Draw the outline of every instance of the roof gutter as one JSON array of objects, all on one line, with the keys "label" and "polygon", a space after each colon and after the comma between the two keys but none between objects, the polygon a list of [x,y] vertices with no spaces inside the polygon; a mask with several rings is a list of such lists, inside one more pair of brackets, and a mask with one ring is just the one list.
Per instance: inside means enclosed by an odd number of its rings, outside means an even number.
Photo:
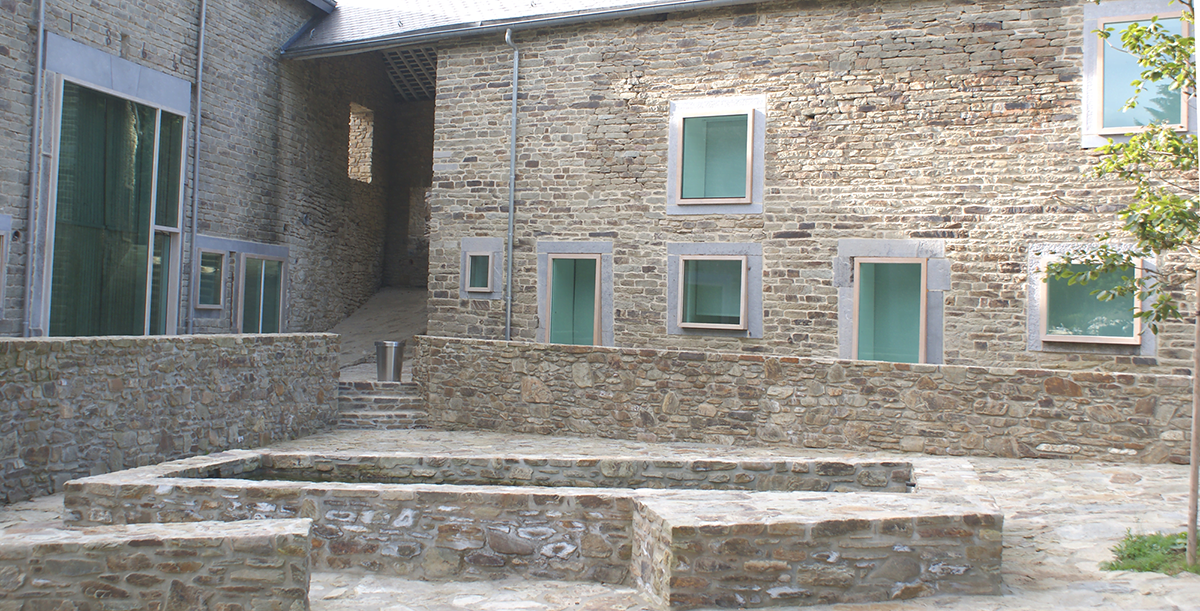
[{"label": "roof gutter", "polygon": [[281,56],[286,59],[311,59],[347,55],[432,42],[455,37],[470,37],[536,28],[564,26],[606,20],[644,16],[672,12],[701,10],[762,3],[766,0],[676,0],[672,2],[631,8],[611,9],[569,14],[498,21],[484,21],[433,30],[429,29],[362,40],[324,45],[307,49],[289,50],[291,42],[280,51]]}]

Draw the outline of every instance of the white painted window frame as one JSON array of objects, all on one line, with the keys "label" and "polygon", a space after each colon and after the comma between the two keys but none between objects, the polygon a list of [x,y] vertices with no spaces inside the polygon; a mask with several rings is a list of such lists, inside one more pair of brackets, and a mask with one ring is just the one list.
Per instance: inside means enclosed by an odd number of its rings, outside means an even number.
[{"label": "white painted window frame", "polygon": [[[676,316],[677,326],[684,329],[722,329],[743,331],[748,329],[748,305],[749,299],[748,280],[749,272],[748,257],[744,255],[679,255],[678,288],[678,300]],[[724,324],[688,322],[684,320],[684,313],[687,294],[686,289],[687,283],[686,262],[696,260],[723,261],[737,261],[741,263],[740,293],[740,315],[738,324]]]},{"label": "white painted window frame", "polygon": [[906,264],[919,263],[921,267],[920,294],[920,308],[918,359],[918,363],[926,363],[928,358],[927,352],[928,304],[928,258],[857,257],[853,258],[853,308],[851,358],[858,361],[860,306],[860,289],[861,263],[888,264]]},{"label": "white painted window frame", "polygon": [[602,254],[596,253],[549,253],[547,259],[546,290],[546,342],[551,344],[552,331],[553,265],[555,260],[595,260],[596,268],[594,294],[594,313],[592,345],[602,345],[601,339],[602,289]]}]

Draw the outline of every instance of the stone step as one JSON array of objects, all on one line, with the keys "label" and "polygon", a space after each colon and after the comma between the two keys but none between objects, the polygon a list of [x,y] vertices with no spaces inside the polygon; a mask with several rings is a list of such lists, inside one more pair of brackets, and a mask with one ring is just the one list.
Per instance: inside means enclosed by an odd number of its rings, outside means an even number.
[{"label": "stone step", "polygon": [[338,403],[339,411],[393,411],[409,409],[424,409],[425,401],[422,397],[403,395],[399,396],[377,395],[370,395],[350,396],[340,395]]},{"label": "stone step", "polygon": [[419,393],[419,389],[416,384],[409,382],[352,381],[339,381],[338,389],[340,394],[344,395],[351,394],[411,394],[415,395]]},{"label": "stone step", "polygon": [[395,411],[345,411],[340,414],[338,428],[345,430],[387,430],[410,429],[425,429],[428,415],[426,412],[417,410],[397,410]]}]

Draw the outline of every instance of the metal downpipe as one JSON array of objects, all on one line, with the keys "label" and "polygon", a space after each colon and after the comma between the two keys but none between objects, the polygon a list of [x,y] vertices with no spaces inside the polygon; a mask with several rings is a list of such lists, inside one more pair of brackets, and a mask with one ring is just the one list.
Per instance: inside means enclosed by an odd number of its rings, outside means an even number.
[{"label": "metal downpipe", "polygon": [[35,257],[34,248],[36,233],[38,200],[38,188],[41,176],[41,110],[41,106],[44,84],[45,0],[40,0],[38,8],[37,25],[36,59],[33,95],[33,124],[31,144],[28,203],[26,222],[25,298],[24,303],[24,318],[22,328],[22,337],[30,337],[32,332],[32,320],[34,261]]},{"label": "metal downpipe", "polygon": [[508,202],[508,217],[506,271],[505,341],[511,340],[512,330],[513,277],[513,245],[515,229],[515,197],[517,134],[518,120],[518,87],[519,65],[519,50],[512,40],[512,28],[506,30],[504,39],[507,46],[513,48],[511,122],[509,183]]},{"label": "metal downpipe", "polygon": [[191,221],[189,231],[189,252],[187,258],[191,263],[191,270],[189,274],[189,287],[187,300],[183,307],[187,313],[187,334],[193,334],[195,311],[194,304],[196,300],[198,263],[195,259],[197,251],[196,246],[199,204],[198,196],[199,176],[199,163],[201,128],[202,91],[206,29],[207,0],[201,0],[196,79],[192,178],[190,204],[191,210]]}]

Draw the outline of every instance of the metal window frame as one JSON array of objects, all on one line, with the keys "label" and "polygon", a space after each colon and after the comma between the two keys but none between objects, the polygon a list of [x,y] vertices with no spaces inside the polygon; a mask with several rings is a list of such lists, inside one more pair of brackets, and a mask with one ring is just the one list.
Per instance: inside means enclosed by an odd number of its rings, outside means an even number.
[{"label": "metal window frame", "polygon": [[[236,309],[235,324],[236,333],[244,334],[243,328],[245,287],[247,279],[245,269],[247,260],[251,259],[277,261],[281,262],[281,277],[279,307],[279,329],[276,333],[286,333],[286,321],[284,317],[286,310],[286,295],[288,266],[286,257],[248,253],[237,253],[238,263],[236,275],[237,281]],[[259,322],[257,334],[262,334],[262,325],[263,301],[260,296],[259,309]],[[265,266],[258,279],[261,297],[265,273]]]},{"label": "metal window frame", "polygon": [[203,273],[201,269],[204,254],[215,254],[221,257],[221,268],[219,272],[217,287],[217,304],[205,304],[200,302],[200,293],[199,286],[197,286],[195,308],[199,310],[223,310],[225,301],[225,280],[228,267],[227,263],[229,252],[208,248],[196,248],[193,260],[195,263],[193,277],[199,285]]}]

